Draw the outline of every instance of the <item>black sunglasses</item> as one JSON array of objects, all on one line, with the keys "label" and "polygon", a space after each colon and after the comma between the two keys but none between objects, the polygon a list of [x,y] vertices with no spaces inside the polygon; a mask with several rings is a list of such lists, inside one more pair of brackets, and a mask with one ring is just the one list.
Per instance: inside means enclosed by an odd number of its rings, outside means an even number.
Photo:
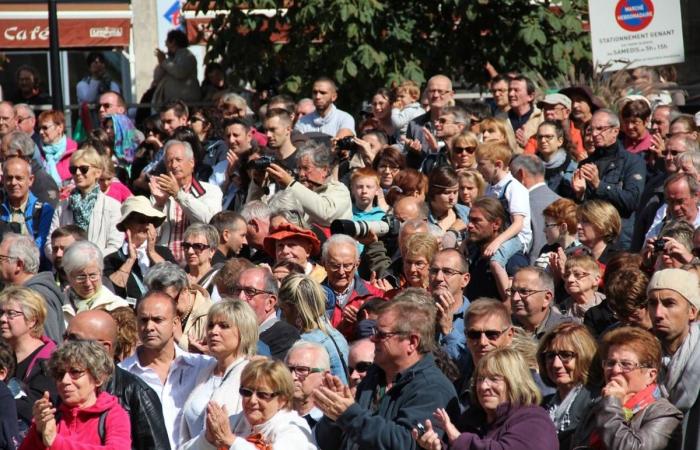
[{"label": "black sunglasses", "polygon": [[254,394],[261,400],[268,401],[280,394],[276,392],[266,392],[249,389],[244,387],[239,387],[239,393],[242,397],[249,398]]},{"label": "black sunglasses", "polygon": [[475,147],[454,147],[453,149],[453,153],[458,154],[462,154],[460,153],[466,152],[469,154],[474,154],[477,148]]},{"label": "black sunglasses", "polygon": [[188,251],[190,249],[194,249],[195,252],[201,252],[209,248],[209,244],[199,243],[194,243],[182,242],[182,247],[184,251]]},{"label": "black sunglasses", "polygon": [[484,335],[486,336],[487,340],[492,341],[496,340],[505,332],[509,329],[509,327],[502,330],[469,330],[465,333],[468,339],[473,340],[477,340],[481,339],[481,336]]},{"label": "black sunglasses", "polygon": [[361,361],[356,363],[357,364],[353,367],[349,367],[349,372],[351,373],[355,371],[359,373],[364,373],[368,371],[371,366],[372,366],[373,362],[367,361]]},{"label": "black sunglasses", "polygon": [[69,172],[73,175],[75,175],[79,170],[82,175],[86,175],[89,171],[91,167],[92,166],[86,165],[83,165],[79,166],[69,166]]}]

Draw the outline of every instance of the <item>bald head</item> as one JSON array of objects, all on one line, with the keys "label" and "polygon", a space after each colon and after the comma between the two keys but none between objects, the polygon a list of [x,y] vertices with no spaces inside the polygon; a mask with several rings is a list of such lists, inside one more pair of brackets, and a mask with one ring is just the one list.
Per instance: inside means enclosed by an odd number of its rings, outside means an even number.
[{"label": "bald head", "polygon": [[413,196],[407,196],[399,198],[394,204],[393,209],[394,216],[400,221],[403,222],[420,219],[427,219],[423,216],[422,209],[422,204],[425,203],[418,198]]},{"label": "bald head", "polygon": [[165,292],[156,290],[149,292],[138,302],[136,312],[138,317],[143,311],[148,309],[153,306],[162,306],[169,314],[173,314],[169,317],[177,317],[177,304],[175,300]]},{"label": "bald head", "polygon": [[107,350],[110,355],[114,356],[114,346],[117,339],[117,324],[107,311],[99,310],[91,310],[78,313],[69,323],[64,336],[66,340],[95,340],[102,344]]}]

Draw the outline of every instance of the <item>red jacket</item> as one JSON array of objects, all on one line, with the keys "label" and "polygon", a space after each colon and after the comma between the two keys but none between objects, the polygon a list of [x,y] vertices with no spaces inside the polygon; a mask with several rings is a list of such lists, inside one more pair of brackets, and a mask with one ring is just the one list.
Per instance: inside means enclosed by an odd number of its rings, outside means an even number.
[{"label": "red jacket", "polygon": [[[63,405],[59,406],[60,418],[57,424],[57,435],[50,447],[45,447],[34,422],[31,427],[19,450],[95,450],[99,449],[118,450],[131,449],[131,437],[129,416],[119,403],[117,398],[105,392],[101,392],[98,396],[95,405],[82,409]],[[108,411],[105,420],[105,446],[101,445],[100,437],[98,431],[99,418],[104,411]]]},{"label": "red jacket", "polygon": [[[328,301],[334,307],[330,316],[332,325],[346,337],[349,341],[354,339],[356,323],[348,323],[343,320],[343,309],[352,306],[358,310],[366,301],[373,297],[385,298],[385,292],[375,287],[356,275],[354,288],[348,300],[342,308],[340,306],[334,298]],[[326,292],[331,296],[332,290],[328,285],[327,279],[323,284],[327,287]]]}]

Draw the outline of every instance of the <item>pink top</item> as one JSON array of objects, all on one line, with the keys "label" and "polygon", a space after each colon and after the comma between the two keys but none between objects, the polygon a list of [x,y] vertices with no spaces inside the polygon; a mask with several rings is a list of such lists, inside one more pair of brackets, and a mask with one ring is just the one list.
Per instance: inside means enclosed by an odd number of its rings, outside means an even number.
[{"label": "pink top", "polygon": [[133,195],[129,188],[125,185],[115,178],[110,185],[106,195],[115,199],[121,203],[125,200]]},{"label": "pink top", "polygon": [[648,150],[651,146],[651,134],[647,131],[640,141],[634,142],[629,139],[625,137],[623,140],[623,144],[626,150],[631,153],[636,154]]}]

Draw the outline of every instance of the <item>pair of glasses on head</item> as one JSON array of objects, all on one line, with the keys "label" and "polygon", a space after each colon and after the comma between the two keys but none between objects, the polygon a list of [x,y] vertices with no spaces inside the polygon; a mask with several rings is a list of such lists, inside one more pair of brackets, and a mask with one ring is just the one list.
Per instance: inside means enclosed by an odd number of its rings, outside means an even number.
[{"label": "pair of glasses on head", "polygon": [[578,355],[572,351],[547,351],[543,354],[546,362],[554,362],[555,358],[559,358],[562,363],[567,363],[574,359]]},{"label": "pair of glasses on head", "polygon": [[306,366],[302,366],[288,365],[288,369],[299,377],[304,378],[308,377],[311,373],[322,373],[326,371],[326,369],[320,368],[315,368]]},{"label": "pair of glasses on head", "polygon": [[465,152],[469,154],[474,154],[478,148],[474,146],[468,147],[455,146],[452,150],[454,154],[461,154]]},{"label": "pair of glasses on head", "polygon": [[604,370],[612,370],[619,365],[620,369],[623,373],[628,373],[638,369],[649,368],[651,366],[628,360],[605,359],[602,363]]},{"label": "pair of glasses on head", "polygon": [[239,296],[242,291],[247,298],[251,298],[261,294],[266,294],[270,295],[271,292],[250,287],[234,286],[231,293],[235,296]]},{"label": "pair of glasses on head", "polygon": [[191,249],[198,253],[210,248],[211,247],[207,244],[201,243],[196,243],[183,242],[182,247],[184,251],[187,251]]},{"label": "pair of glasses on head", "polygon": [[13,319],[24,315],[22,311],[9,309],[0,309],[0,317],[5,316],[9,317],[7,318],[9,319]]},{"label": "pair of glasses on head", "polygon": [[476,330],[470,329],[465,332],[467,339],[475,341],[480,340],[484,335],[488,341],[494,341],[500,338],[504,333],[510,329],[510,327],[506,327],[505,329],[499,330]]},{"label": "pair of glasses on head", "polygon": [[89,280],[91,282],[96,282],[101,279],[101,274],[99,273],[93,273],[89,274],[81,274],[73,276],[74,280],[79,283],[84,283]]},{"label": "pair of glasses on head", "polygon": [[546,289],[534,290],[523,288],[508,288],[505,292],[507,296],[512,297],[517,293],[523,299],[528,297],[537,293],[546,292]]},{"label": "pair of glasses on head", "polygon": [[250,398],[255,394],[258,399],[265,401],[270,401],[280,394],[276,392],[267,392],[255,390],[244,387],[239,387],[239,393],[242,397],[246,398]]},{"label": "pair of glasses on head", "polygon": [[77,172],[79,172],[83,175],[87,175],[87,174],[92,166],[88,165],[84,165],[76,166],[71,165],[70,167],[69,165],[69,171],[72,175],[76,175]]},{"label": "pair of glasses on head", "polygon": [[406,335],[407,333],[400,331],[392,331],[388,332],[382,331],[375,327],[374,326],[371,330],[371,336],[373,339],[380,340],[384,340],[389,338],[393,336],[397,336]]},{"label": "pair of glasses on head", "polygon": [[370,361],[360,361],[355,364],[355,366],[350,366],[349,368],[349,372],[352,373],[356,371],[359,373],[366,373],[372,365],[374,363]]}]

